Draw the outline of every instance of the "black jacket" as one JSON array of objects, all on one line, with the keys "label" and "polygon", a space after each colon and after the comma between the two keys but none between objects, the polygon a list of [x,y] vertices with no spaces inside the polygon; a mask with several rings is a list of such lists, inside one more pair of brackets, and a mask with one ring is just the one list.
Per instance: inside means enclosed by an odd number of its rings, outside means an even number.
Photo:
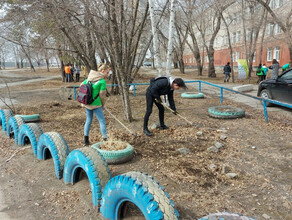
[{"label": "black jacket", "polygon": [[224,73],[230,73],[231,71],[231,67],[229,65],[225,65],[224,68]]},{"label": "black jacket", "polygon": [[146,93],[152,96],[157,99],[160,99],[160,96],[163,95],[167,95],[168,97],[168,99],[171,109],[175,111],[176,110],[174,101],[173,97],[173,93],[174,91],[171,87],[170,83],[169,78],[165,77],[159,77],[155,79],[152,79],[150,82],[150,86],[147,88]]}]

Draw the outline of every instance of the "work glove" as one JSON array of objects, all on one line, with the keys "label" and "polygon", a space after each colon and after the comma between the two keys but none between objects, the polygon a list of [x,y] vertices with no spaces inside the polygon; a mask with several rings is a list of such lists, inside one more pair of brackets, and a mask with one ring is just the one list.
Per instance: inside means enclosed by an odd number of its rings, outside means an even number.
[{"label": "work glove", "polygon": [[161,98],[155,98],[155,102],[159,104],[163,103],[162,102]]},{"label": "work glove", "polygon": [[175,109],[172,113],[175,115],[179,114]]}]

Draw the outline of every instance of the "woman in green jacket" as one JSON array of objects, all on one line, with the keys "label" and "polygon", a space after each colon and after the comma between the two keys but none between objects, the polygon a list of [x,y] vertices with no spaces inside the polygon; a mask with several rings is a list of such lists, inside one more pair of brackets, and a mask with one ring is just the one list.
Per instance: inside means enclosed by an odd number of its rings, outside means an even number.
[{"label": "woman in green jacket", "polygon": [[262,66],[260,63],[258,67],[257,66],[256,74],[258,77],[258,79],[257,84],[258,84],[263,80],[263,76],[264,74],[262,70]]},{"label": "woman in green jacket", "polygon": [[96,97],[98,93],[99,95],[95,101],[89,105],[83,105],[84,108],[85,106],[86,112],[86,120],[84,128],[84,144],[85,146],[90,144],[89,141],[89,133],[91,125],[93,118],[93,112],[99,121],[100,129],[103,139],[105,142],[107,139],[107,135],[105,119],[102,107],[103,107],[105,103],[106,91],[106,82],[105,78],[107,78],[110,70],[110,67],[104,64],[98,68],[98,71],[91,70],[89,73],[88,78],[82,83],[85,84],[88,82],[91,82],[93,91],[92,93],[92,97]]}]

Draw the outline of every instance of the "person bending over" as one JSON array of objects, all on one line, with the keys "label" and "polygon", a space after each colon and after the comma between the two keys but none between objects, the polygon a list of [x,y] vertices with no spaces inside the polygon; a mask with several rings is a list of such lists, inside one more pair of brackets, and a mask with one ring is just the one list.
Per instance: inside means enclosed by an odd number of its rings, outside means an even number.
[{"label": "person bending over", "polygon": [[146,91],[146,113],[144,117],[144,123],[143,132],[148,136],[152,136],[152,134],[148,129],[148,121],[151,114],[152,113],[153,103],[158,107],[159,113],[160,129],[168,129],[168,128],[164,123],[164,108],[162,104],[161,105],[162,101],[160,97],[162,95],[167,95],[170,106],[170,107],[173,111],[174,114],[178,114],[177,113],[173,97],[173,94],[174,90],[178,90],[178,89],[182,88],[186,89],[187,88],[184,82],[181,78],[163,77],[156,77],[158,78],[151,79],[150,84]]}]

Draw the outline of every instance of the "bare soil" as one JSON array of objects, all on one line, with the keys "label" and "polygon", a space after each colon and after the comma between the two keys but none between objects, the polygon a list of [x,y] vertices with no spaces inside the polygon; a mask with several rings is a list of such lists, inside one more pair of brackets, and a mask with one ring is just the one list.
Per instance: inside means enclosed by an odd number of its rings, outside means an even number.
[{"label": "bare soil", "polygon": [[[135,97],[131,96],[131,103],[134,122],[129,123],[125,120],[120,96],[111,95],[108,99],[106,105],[107,109],[133,131],[138,132],[136,139],[105,111],[106,120],[109,137],[113,139],[130,143],[134,148],[134,157],[132,161],[124,164],[109,166],[113,176],[134,170],[148,173],[155,177],[171,196],[182,219],[196,219],[210,213],[225,211],[251,216],[257,219],[263,219],[264,213],[272,219],[292,219],[292,168],[291,164],[292,132],[292,120],[274,112],[269,113],[269,123],[264,122],[263,113],[248,106],[225,100],[223,104],[243,108],[246,112],[246,118],[228,120],[211,118],[208,114],[208,107],[220,105],[220,98],[206,95],[204,99],[183,99],[179,96],[182,91],[175,92],[175,99],[178,112],[196,125],[192,126],[170,112],[166,111],[165,120],[168,130],[152,129],[154,137],[148,137],[142,134],[143,119],[145,111],[145,86],[139,86]],[[92,205],[90,187],[86,176],[74,185],[65,185],[63,181],[56,179],[52,160],[40,161],[33,157],[32,149],[28,149],[17,152],[9,162],[5,162],[19,147],[1,131],[0,136],[0,189],[3,193],[5,207],[1,211],[16,219],[103,219]],[[39,124],[44,132],[58,131],[67,141],[70,151],[82,147],[83,137],[83,127],[86,119],[85,110],[75,101],[62,101],[58,96],[58,91],[43,92],[39,91],[29,92],[33,89],[43,89],[56,88],[69,85],[56,80],[13,88],[14,95],[24,101],[16,107],[16,114],[40,114],[41,118]],[[92,125],[90,133],[90,143],[102,141],[98,123],[95,118]],[[158,111],[155,105],[148,125],[158,123]],[[224,145],[218,153],[207,151],[209,147],[214,146],[217,141]],[[222,169],[229,169],[233,173],[237,173],[237,178],[231,179],[222,173]],[[145,69],[139,82],[148,82]],[[187,154],[179,153],[179,148],[188,148],[191,152]],[[223,74],[211,82],[223,82]],[[187,75],[196,78],[192,70],[188,70]],[[141,219],[141,217],[130,217],[130,219]],[[199,79],[207,79],[206,74]],[[134,216],[140,216],[134,211]],[[222,135],[227,136],[223,141]]]}]

